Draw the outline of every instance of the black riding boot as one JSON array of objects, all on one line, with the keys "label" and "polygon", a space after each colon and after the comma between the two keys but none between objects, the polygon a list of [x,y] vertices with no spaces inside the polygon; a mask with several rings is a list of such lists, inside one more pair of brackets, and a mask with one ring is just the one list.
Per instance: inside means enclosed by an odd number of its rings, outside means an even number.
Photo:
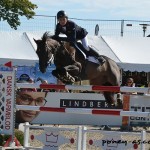
[{"label": "black riding boot", "polygon": [[98,55],[100,54],[93,49],[94,48],[89,47],[90,49],[88,52],[89,57],[90,56],[94,56],[97,60],[98,58],[98,60],[101,64],[101,65],[106,61],[105,58],[100,55]]},{"label": "black riding boot", "polygon": [[82,51],[78,46],[76,43],[71,42],[70,45],[74,47],[75,49],[79,51],[80,54],[82,54],[83,58],[86,59],[86,55],[85,51]]}]

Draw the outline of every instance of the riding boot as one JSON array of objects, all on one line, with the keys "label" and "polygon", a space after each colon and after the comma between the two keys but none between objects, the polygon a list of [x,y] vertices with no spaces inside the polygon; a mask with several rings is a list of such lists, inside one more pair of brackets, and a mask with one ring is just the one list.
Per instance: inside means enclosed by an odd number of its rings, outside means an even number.
[{"label": "riding boot", "polygon": [[94,56],[97,60],[98,58],[98,60],[101,64],[101,65],[106,61],[105,58],[100,55],[98,55],[100,54],[93,49],[94,48],[89,47],[90,49],[88,52],[89,57],[90,56]]},{"label": "riding boot", "polygon": [[81,55],[82,53],[83,58],[86,59],[86,53],[81,50],[77,45],[76,43],[71,42],[70,45],[74,47]]}]

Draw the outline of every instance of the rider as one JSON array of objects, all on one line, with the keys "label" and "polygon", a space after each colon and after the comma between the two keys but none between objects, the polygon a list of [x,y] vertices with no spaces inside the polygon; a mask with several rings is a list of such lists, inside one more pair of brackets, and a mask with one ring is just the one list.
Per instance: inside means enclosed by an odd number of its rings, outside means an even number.
[{"label": "rider", "polygon": [[71,46],[76,47],[74,48],[78,50],[83,54],[82,50],[77,46],[76,42],[77,40],[81,40],[83,46],[85,50],[85,54],[87,54],[87,56],[93,56],[97,58],[101,64],[102,65],[106,60],[101,56],[93,49],[90,46],[89,48],[87,36],[88,32],[83,28],[77,25],[77,24],[70,20],[68,20],[68,16],[64,10],[60,10],[57,14],[57,17],[58,23],[57,23],[54,37],[59,39],[59,34],[62,33],[66,35],[71,45]]}]

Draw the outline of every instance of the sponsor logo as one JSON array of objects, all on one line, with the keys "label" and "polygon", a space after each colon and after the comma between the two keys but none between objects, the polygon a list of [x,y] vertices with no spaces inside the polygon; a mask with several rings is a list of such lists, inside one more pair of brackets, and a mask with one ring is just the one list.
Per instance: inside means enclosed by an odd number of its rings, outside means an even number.
[{"label": "sponsor logo", "polygon": [[106,102],[104,101],[106,100],[80,100],[66,99],[60,99],[60,107],[69,108],[106,108],[104,109],[109,108]]},{"label": "sponsor logo", "polygon": [[[130,119],[130,125],[150,125],[150,118],[146,117],[139,117],[131,116]],[[132,106],[130,107],[131,109],[129,110],[133,111],[144,112],[150,112],[150,107],[145,107],[141,106],[143,107],[139,106]]]}]

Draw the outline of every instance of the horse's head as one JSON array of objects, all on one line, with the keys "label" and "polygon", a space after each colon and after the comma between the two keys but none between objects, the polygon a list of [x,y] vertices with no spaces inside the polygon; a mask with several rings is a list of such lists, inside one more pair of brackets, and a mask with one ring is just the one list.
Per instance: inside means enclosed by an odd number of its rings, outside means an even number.
[{"label": "horse's head", "polygon": [[57,47],[58,47],[59,43],[51,38],[51,36],[48,36],[50,35],[46,32],[45,34],[44,32],[42,39],[40,40],[35,40],[34,38],[35,43],[37,44],[37,48],[36,52],[39,58],[39,68],[42,73],[45,73],[46,71],[46,69],[49,63],[51,63],[53,60],[53,54],[54,54]]}]

